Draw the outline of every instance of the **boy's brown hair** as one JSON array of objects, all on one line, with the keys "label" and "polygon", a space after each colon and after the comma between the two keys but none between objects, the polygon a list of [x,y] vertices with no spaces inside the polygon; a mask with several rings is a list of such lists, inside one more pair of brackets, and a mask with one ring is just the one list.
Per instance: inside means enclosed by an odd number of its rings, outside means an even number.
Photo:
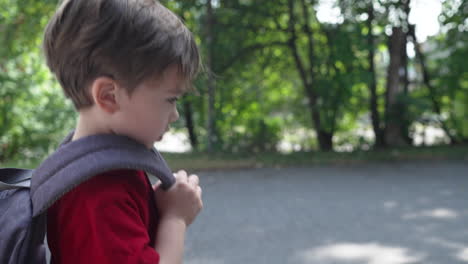
[{"label": "boy's brown hair", "polygon": [[191,33],[176,15],[159,3],[153,0],[63,0],[60,6],[46,27],[43,46],[47,64],[60,83],[67,97],[71,98],[76,108],[81,109],[94,105],[88,88],[95,79],[101,76],[110,76],[126,88],[130,96],[138,84],[148,79],[153,79],[161,75],[170,65],[177,65],[183,78],[189,84],[198,71],[200,64],[199,50]]}]

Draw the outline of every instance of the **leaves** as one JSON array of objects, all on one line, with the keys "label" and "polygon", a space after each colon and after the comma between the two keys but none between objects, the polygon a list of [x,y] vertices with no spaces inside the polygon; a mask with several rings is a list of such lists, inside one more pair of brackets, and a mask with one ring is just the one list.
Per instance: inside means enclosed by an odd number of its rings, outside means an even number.
[{"label": "leaves", "polygon": [[[289,138],[306,150],[318,147],[313,129],[336,135],[335,143],[339,146],[369,147],[371,139],[363,138],[358,129],[369,129],[369,84],[370,79],[368,55],[369,47],[366,37],[369,31],[374,34],[378,111],[384,113],[388,56],[387,28],[405,21],[401,11],[403,2],[394,0],[336,0],[344,21],[335,24],[323,23],[316,18],[317,1],[293,0],[294,10],[289,12],[288,0],[233,0],[229,1],[213,1],[213,44],[210,50],[214,58],[210,70],[215,75],[216,89],[215,105],[217,133],[220,137],[216,149],[227,152],[274,151],[284,138]],[[57,5],[57,0],[0,0],[0,99],[0,160],[5,158],[45,155],[74,124],[75,114],[69,102],[64,99],[59,86],[45,66],[41,53],[42,31]],[[430,39],[424,44],[429,72],[433,76],[431,83],[436,89],[437,100],[441,102],[442,117],[459,141],[468,139],[468,75],[467,71],[468,39],[466,20],[468,9],[466,1],[448,0],[444,2],[440,20],[443,33]],[[434,114],[427,89],[422,82],[422,73],[417,61],[409,57],[410,84],[408,93],[399,99],[409,107],[405,119],[415,124]],[[183,1],[167,0],[162,2],[181,17],[193,32],[205,58],[208,51],[206,44],[206,1],[196,0]],[[207,147],[207,74],[202,74],[195,82],[199,95],[192,94],[182,100],[191,104],[192,114],[201,150]],[[298,57],[304,64],[306,83],[302,78],[291,48],[292,41],[296,44]],[[369,3],[375,8],[375,17],[371,26],[366,25]],[[311,84],[316,101],[311,102],[306,85]],[[315,109],[318,113],[321,127],[317,128],[312,116]],[[175,128],[183,129],[184,125],[181,121]],[[397,15],[389,19],[392,12]],[[181,107],[181,117],[185,110]],[[291,30],[295,31],[295,39]]]}]

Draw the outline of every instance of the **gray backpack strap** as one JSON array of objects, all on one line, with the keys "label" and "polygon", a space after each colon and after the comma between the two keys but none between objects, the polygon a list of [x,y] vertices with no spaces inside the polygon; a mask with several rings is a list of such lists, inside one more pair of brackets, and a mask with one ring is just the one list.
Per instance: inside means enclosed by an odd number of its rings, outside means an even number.
[{"label": "gray backpack strap", "polygon": [[104,135],[95,135],[79,139],[68,143],[66,142],[34,171],[31,184],[31,198],[33,205],[33,216],[39,215],[46,210],[57,200],[66,193],[81,183],[87,180],[93,176],[108,171],[118,169],[128,169],[143,170],[150,174],[155,176],[161,180],[163,189],[168,189],[174,184],[175,178],[165,161],[156,149],[148,149],[143,145],[127,137],[115,135],[108,134]]},{"label": "gray backpack strap", "polygon": [[33,171],[32,170],[12,168],[0,168],[0,191],[14,189],[25,188],[29,188],[30,186],[30,182]]}]

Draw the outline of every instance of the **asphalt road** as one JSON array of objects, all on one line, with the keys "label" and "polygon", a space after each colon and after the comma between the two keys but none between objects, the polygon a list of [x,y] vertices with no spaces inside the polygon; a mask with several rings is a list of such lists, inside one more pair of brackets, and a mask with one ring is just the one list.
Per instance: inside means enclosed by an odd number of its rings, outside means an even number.
[{"label": "asphalt road", "polygon": [[409,163],[278,169],[264,169],[199,173],[204,191],[204,209],[190,228],[187,236],[185,258],[185,264],[274,264],[278,263],[305,264],[313,263],[332,264],[358,263],[363,264],[400,264],[409,263],[442,264],[468,263],[468,162],[434,162],[430,163]]}]

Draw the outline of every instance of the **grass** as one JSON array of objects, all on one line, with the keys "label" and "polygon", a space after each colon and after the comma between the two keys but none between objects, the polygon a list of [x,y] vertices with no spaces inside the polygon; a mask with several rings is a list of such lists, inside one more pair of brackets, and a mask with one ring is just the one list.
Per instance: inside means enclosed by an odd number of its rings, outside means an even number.
[{"label": "grass", "polygon": [[38,166],[40,162],[40,160],[30,160],[26,161],[11,161],[1,162],[0,164],[0,168],[9,168],[13,167],[24,168],[32,169]]},{"label": "grass", "polygon": [[297,152],[288,154],[274,153],[243,153],[239,154],[223,153],[208,154],[206,153],[185,153],[181,154],[167,153],[162,154],[174,170],[185,168],[184,169],[197,171],[202,170],[238,169],[247,168],[276,167],[302,167],[322,165],[330,165],[328,166],[355,164],[387,162],[410,162],[431,161],[454,160],[463,160],[468,161],[468,145],[462,145],[458,146],[411,147],[382,150],[346,152]]},{"label": "grass", "polygon": [[[397,148],[382,150],[346,152],[339,153],[335,152],[297,152],[288,154],[274,153],[207,153],[163,153],[163,155],[173,170],[184,169],[191,171],[216,170],[256,168],[267,167],[305,167],[310,166],[325,165],[329,166],[370,163],[389,162],[405,162],[428,161],[455,160],[461,160],[468,161],[468,145],[459,145],[455,146],[410,147],[402,148]],[[15,161],[2,163],[0,167],[12,167],[35,168],[41,161],[31,161],[27,162]]]}]

